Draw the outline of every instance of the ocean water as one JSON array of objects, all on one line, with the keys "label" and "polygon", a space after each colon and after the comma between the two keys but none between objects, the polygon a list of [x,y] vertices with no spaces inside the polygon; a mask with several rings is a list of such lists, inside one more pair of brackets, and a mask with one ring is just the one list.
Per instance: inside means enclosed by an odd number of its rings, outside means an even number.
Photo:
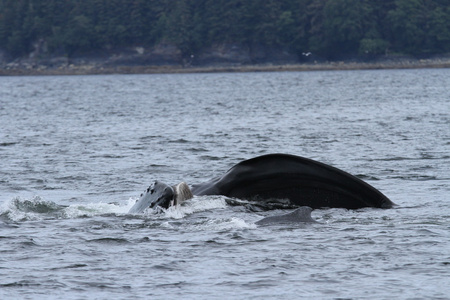
[{"label": "ocean water", "polygon": [[[409,70],[145,75],[0,77],[0,299],[293,299],[450,299],[450,74],[448,69]],[[287,153],[307,157],[335,166],[359,177],[380,190],[399,206],[392,209],[321,209],[311,212],[316,224],[284,224],[258,227],[255,222],[266,216],[283,214],[290,210],[255,211],[246,206],[229,206],[227,198],[220,196],[201,196],[159,214],[150,211],[136,216],[127,213],[140,194],[155,180],[173,184],[183,181],[193,185],[218,176],[240,161],[268,153]]]}]

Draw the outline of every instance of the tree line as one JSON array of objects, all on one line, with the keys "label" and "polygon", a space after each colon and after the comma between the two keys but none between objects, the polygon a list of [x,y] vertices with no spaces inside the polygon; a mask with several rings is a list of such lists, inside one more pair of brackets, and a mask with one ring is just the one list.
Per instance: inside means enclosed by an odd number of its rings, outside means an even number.
[{"label": "tree line", "polygon": [[329,59],[356,56],[372,56],[394,53],[417,55],[450,53],[450,1],[445,0],[237,0],[25,0],[0,0],[0,48],[13,57],[23,56],[33,50],[33,43],[45,39],[50,54],[67,56],[106,48],[129,46],[152,46],[162,42],[173,43],[187,57],[211,45],[225,43],[235,43],[248,46],[257,45],[283,48],[298,54],[311,52]]}]

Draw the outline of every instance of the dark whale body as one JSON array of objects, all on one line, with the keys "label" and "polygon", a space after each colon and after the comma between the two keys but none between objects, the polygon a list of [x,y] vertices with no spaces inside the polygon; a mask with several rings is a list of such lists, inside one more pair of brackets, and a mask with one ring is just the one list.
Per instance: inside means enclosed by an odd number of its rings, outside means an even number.
[{"label": "dark whale body", "polygon": [[365,207],[390,208],[395,204],[379,191],[360,179],[348,173],[334,167],[309,159],[297,156],[284,154],[269,154],[240,162],[229,170],[226,174],[204,183],[192,186],[193,195],[221,195],[243,199],[255,200],[262,199],[288,199],[293,204],[299,206],[308,206],[312,208],[339,208],[356,209]]}]

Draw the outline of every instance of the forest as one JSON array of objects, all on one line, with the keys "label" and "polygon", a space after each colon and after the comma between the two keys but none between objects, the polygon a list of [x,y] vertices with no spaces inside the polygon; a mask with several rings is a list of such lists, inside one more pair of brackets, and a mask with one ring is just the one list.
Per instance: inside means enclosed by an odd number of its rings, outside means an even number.
[{"label": "forest", "polygon": [[33,44],[40,40],[46,40],[49,55],[61,55],[70,56],[106,48],[132,46],[150,47],[163,42],[174,44],[185,57],[194,54],[211,45],[225,43],[278,47],[299,55],[309,51],[331,60],[351,56],[373,56],[389,54],[403,54],[421,56],[450,53],[450,1],[445,0],[233,0],[5,0],[0,0],[0,49],[12,57],[26,56],[33,48]]}]

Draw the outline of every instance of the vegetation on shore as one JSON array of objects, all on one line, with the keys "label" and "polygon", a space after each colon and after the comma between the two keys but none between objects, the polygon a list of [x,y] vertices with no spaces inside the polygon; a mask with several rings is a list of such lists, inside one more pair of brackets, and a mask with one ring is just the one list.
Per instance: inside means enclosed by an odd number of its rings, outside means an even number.
[{"label": "vegetation on shore", "polygon": [[39,47],[43,51],[37,51],[37,56],[70,57],[118,47],[153,47],[162,43],[169,43],[176,46],[181,59],[195,57],[210,46],[221,44],[237,44],[248,48],[269,47],[292,53],[299,61],[306,60],[310,53],[329,61],[358,57],[369,58],[389,54],[404,54],[420,57],[450,53],[450,1],[446,0],[236,0],[63,0],[0,0],[0,49],[5,57],[14,58],[27,56]]},{"label": "vegetation on shore", "polygon": [[186,67],[173,65],[155,66],[148,65],[134,66],[113,66],[107,67],[92,65],[72,65],[60,68],[47,68],[42,66],[35,68],[8,68],[4,69],[0,68],[0,76],[23,75],[87,75],[110,74],[149,74],[172,73],[205,73],[228,72],[255,72],[314,71],[353,70],[403,69],[426,68],[450,68],[450,58],[441,58],[413,60],[405,59],[401,59],[397,61],[347,62],[305,63],[299,64],[266,64],[215,66],[203,66],[199,67],[193,66]]}]

